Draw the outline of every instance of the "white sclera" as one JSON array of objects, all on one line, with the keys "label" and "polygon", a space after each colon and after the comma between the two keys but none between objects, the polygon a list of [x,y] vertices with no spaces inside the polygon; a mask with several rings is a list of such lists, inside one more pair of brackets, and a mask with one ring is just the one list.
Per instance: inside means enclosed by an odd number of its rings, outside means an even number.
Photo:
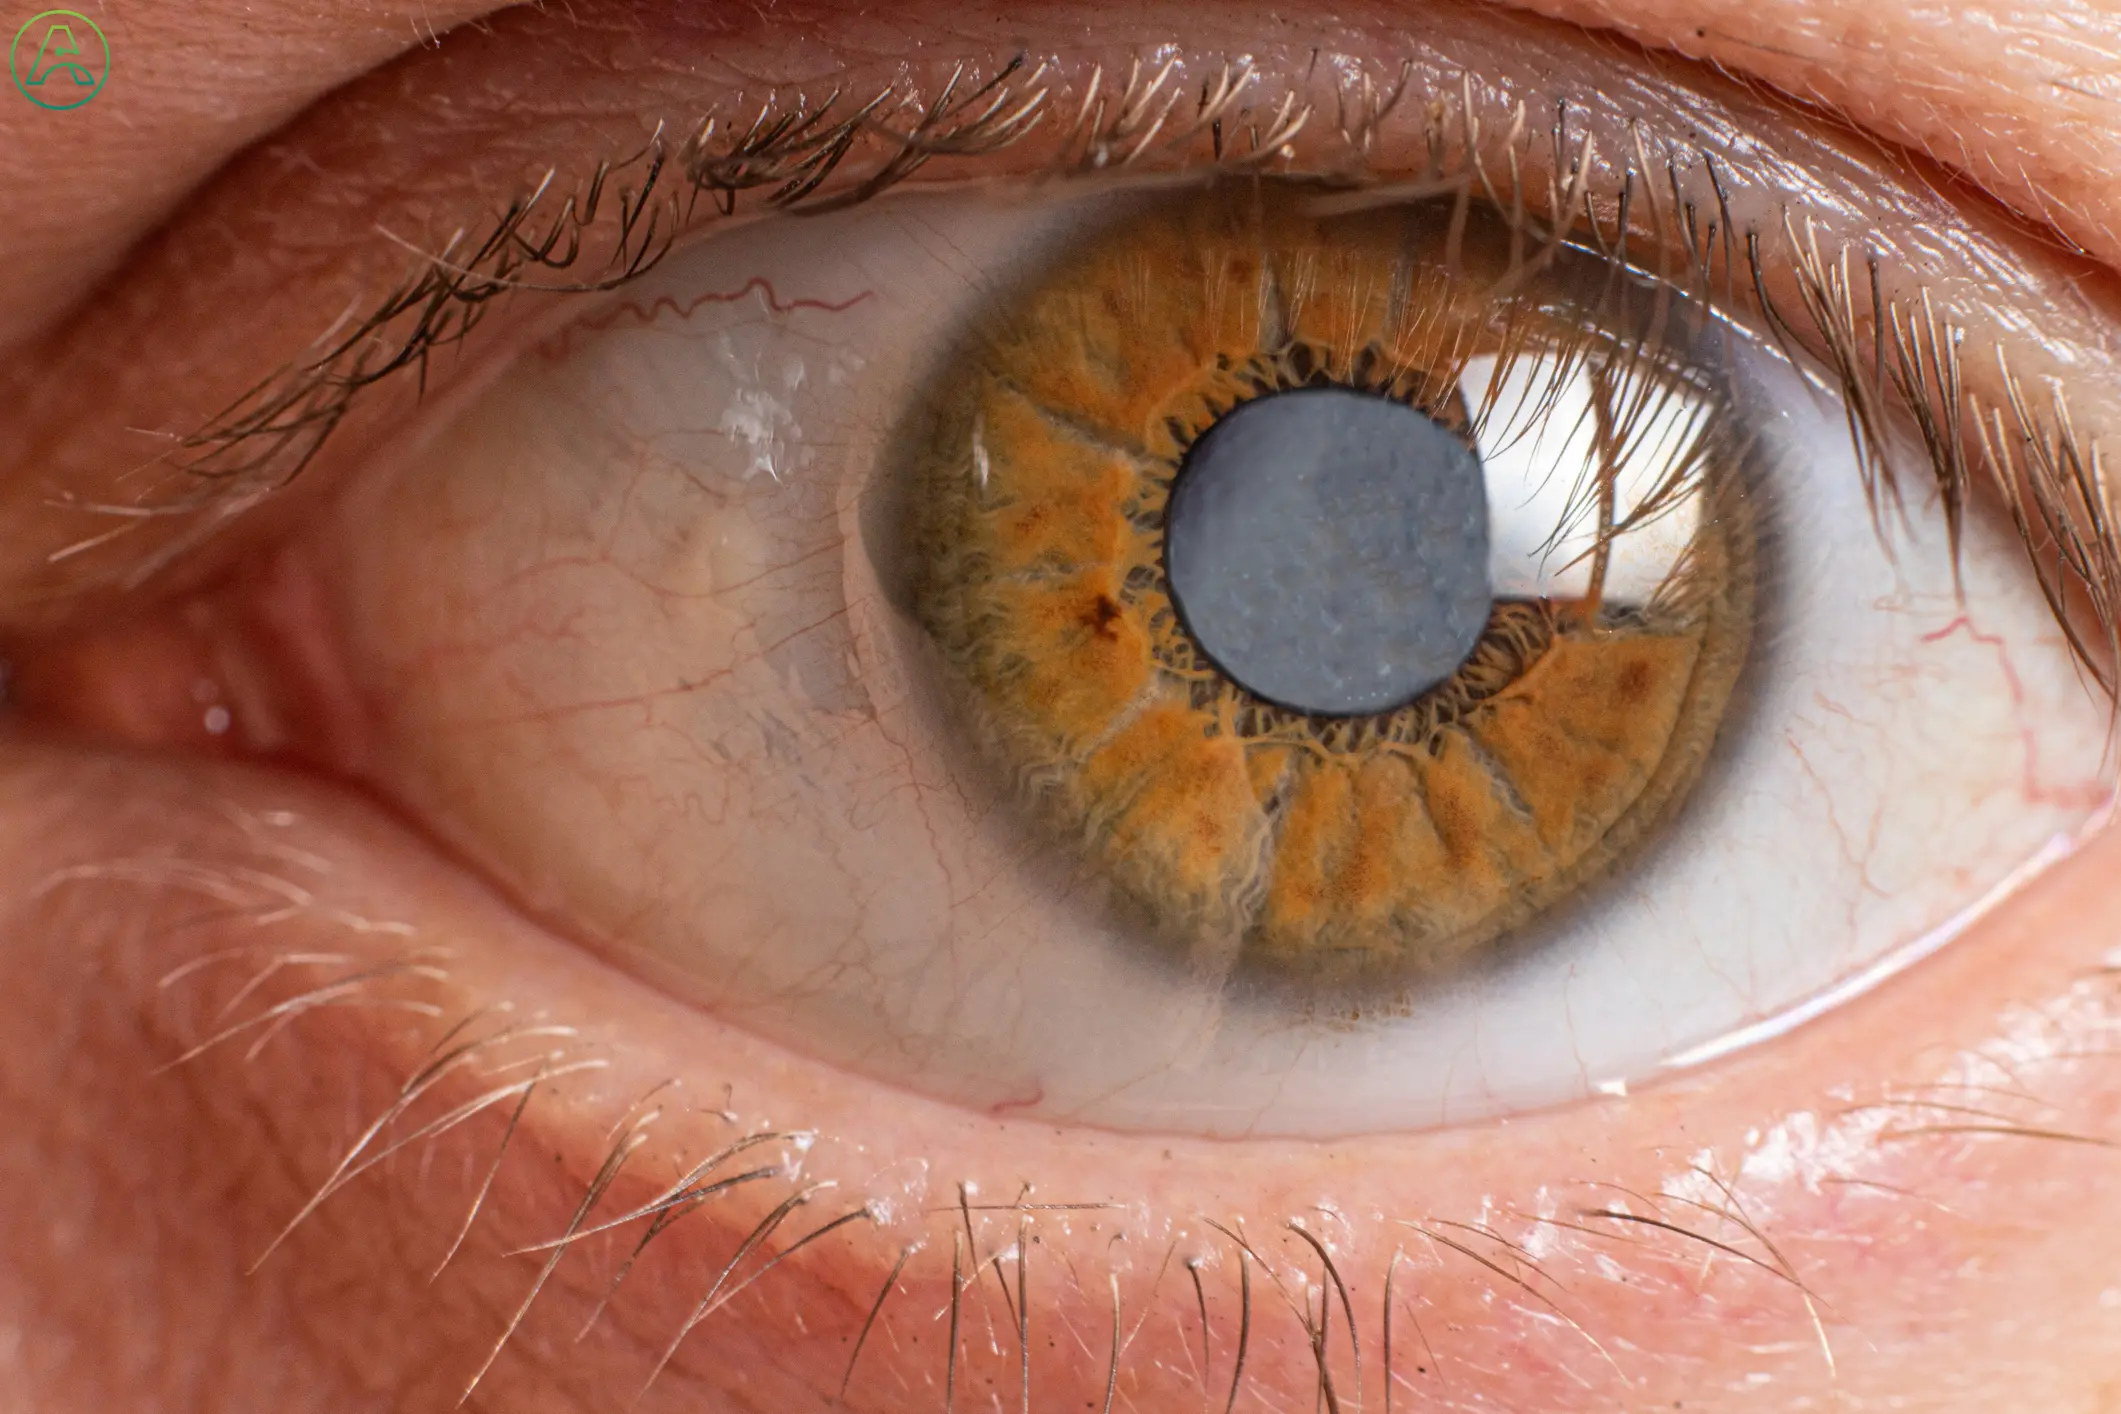
[{"label": "white sclera", "polygon": [[[1586,905],[1561,910],[1508,965],[1368,1011],[1362,1024],[1318,1020],[1202,982],[1108,920],[1095,875],[1022,828],[939,702],[934,664],[872,555],[893,443],[957,332],[1045,251],[1098,219],[1107,200],[958,194],[905,195],[840,215],[736,229],[672,260],[609,312],[511,370],[450,428],[349,498],[335,585],[362,680],[375,684],[386,786],[525,895],[673,988],[793,1049],[959,1103],[1100,1126],[1213,1134],[1333,1135],[1431,1126],[1586,1096],[1791,1010],[1952,920],[2096,806],[2106,720],[2071,661],[2007,529],[1969,522],[1961,608],[1934,509],[1916,503],[1893,558],[1877,542],[1840,408],[1761,348],[1738,347],[1735,380],[1774,459],[1762,630],[1707,774],[1659,844]],[[1544,433],[1489,452],[1498,581],[1566,593],[1571,539],[1552,544],[1571,433],[1560,414]],[[1608,593],[1646,594],[1689,529],[1683,508],[1617,547]],[[1651,433],[1638,475],[1652,476],[1666,433]]]}]

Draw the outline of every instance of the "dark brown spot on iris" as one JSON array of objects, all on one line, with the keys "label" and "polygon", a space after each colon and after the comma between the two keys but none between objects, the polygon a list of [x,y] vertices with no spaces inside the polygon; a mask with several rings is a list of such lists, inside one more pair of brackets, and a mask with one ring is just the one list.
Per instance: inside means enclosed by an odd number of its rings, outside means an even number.
[{"label": "dark brown spot on iris", "polygon": [[1098,635],[1109,640],[1115,639],[1119,636],[1113,626],[1122,616],[1123,610],[1118,602],[1106,595],[1100,595],[1086,617],[1087,625]]}]

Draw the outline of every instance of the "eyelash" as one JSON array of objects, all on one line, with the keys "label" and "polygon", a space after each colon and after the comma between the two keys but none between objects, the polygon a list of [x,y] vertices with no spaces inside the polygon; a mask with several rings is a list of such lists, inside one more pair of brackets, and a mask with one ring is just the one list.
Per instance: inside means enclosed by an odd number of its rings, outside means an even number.
[{"label": "eyelash", "polygon": [[[1710,153],[1672,149],[1659,172],[1637,128],[1616,189],[1593,190],[1589,136],[1571,147],[1565,102],[1552,119],[1546,226],[1526,209],[1524,162],[1535,142],[1524,103],[1516,104],[1498,153],[1487,151],[1469,72],[1456,94],[1433,98],[1423,124],[1424,167],[1416,179],[1380,184],[1369,171],[1377,129],[1408,97],[1411,59],[1385,84],[1367,70],[1336,84],[1337,112],[1330,126],[1292,89],[1263,113],[1239,102],[1261,79],[1252,62],[1224,62],[1193,96],[1173,82],[1180,61],[1131,59],[1123,85],[1094,65],[1071,96],[1048,64],[1017,54],[984,79],[959,62],[929,101],[887,85],[856,102],[837,89],[815,103],[802,93],[769,97],[743,120],[711,112],[674,146],[662,128],[637,152],[598,164],[564,196],[555,170],[493,219],[484,236],[454,238],[319,355],[270,374],[176,447],[172,459],[205,486],[197,502],[287,485],[311,464],[364,391],[410,371],[424,395],[433,354],[466,341],[501,295],[519,291],[605,295],[646,274],[699,225],[700,201],[730,219],[748,194],[769,212],[802,213],[841,209],[877,198],[935,161],[975,163],[1021,145],[1057,111],[1073,114],[1046,167],[1049,178],[1141,171],[1223,174],[1317,166],[1363,199],[1485,195],[1532,245],[1528,273],[1572,237],[1624,267],[1635,215],[1646,206],[1661,268],[1646,273],[1689,290],[1714,315],[1757,320],[1800,368],[1802,348],[1842,397],[1880,538],[1907,493],[1894,443],[1897,430],[1914,431],[1945,514],[1955,564],[1969,499],[1984,476],[2012,518],[2042,592],[2083,668],[2112,697],[2121,649],[2121,531],[2109,515],[2099,448],[2080,436],[2059,384],[2041,411],[1999,347],[1994,372],[2004,396],[1987,404],[1968,386],[1960,355],[1966,330],[1939,318],[1926,287],[1890,294],[1880,253],[1823,247],[1809,217],[1784,205],[1781,224],[1797,308],[1775,300],[1760,227],[1737,231],[1724,181]],[[1712,210],[1688,194],[1683,171],[1698,162],[1715,197]],[[1327,162],[1298,162],[1297,138],[1327,131]],[[586,281],[539,280],[573,270],[600,248],[603,272]],[[134,571],[138,582],[163,566],[159,560]]]}]

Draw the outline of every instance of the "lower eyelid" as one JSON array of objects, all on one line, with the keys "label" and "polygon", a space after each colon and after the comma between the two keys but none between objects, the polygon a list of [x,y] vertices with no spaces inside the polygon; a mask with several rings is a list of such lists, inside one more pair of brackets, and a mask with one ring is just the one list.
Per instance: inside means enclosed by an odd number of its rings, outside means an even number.
[{"label": "lower eyelid", "polygon": [[[638,1134],[643,1143],[580,1225],[623,1215],[744,1131],[814,1132],[814,1141],[762,1147],[719,1173],[769,1153],[790,1171],[704,1204],[654,1242],[583,1352],[598,1390],[627,1396],[778,1203],[815,1189],[727,1278],[737,1284],[807,1233],[868,1203],[875,1214],[815,1241],[692,1331],[663,1379],[666,1398],[743,1390],[779,1404],[833,1392],[858,1327],[900,1254],[914,1246],[855,1373],[850,1408],[941,1408],[952,1252],[959,1258],[959,1390],[1015,1396],[1014,1251],[1029,1251],[1034,1390],[1040,1400],[1104,1395],[1114,1290],[1126,1332],[1119,1389],[1149,1409],[1224,1395],[1240,1324],[1234,1233],[1257,1252],[1247,1383],[1255,1397],[1308,1395],[1316,1370],[1297,1306],[1331,1281],[1290,1220],[1327,1244],[1364,1339],[1364,1392],[1380,1397],[1385,1270],[1398,1250],[1393,1372],[1416,1385],[1432,1360],[1457,1397],[1494,1397],[1512,1408],[1566,1408],[1586,1390],[1698,1401],[1698,1369],[1742,1345],[1782,1392],[1867,1389],[1899,1350],[1861,1346],[1870,1314],[1919,1307],[1988,1241],[2031,1167],[2049,1184],[2102,1192],[2111,1160],[2096,1151],[1912,1134],[1984,1112],[2033,1127],[1965,1057],[1994,1014],[2002,955],[2028,999],[2069,979],[2073,950],[2053,926],[2106,866],[2107,838],[2026,899],[2027,922],[2004,920],[1923,979],[1766,1057],[1598,1107],[1469,1132],[1345,1145],[1212,1145],[993,1124],[808,1065],[698,1017],[526,927],[353,801],[245,770],[105,763],[14,742],[10,779],[77,804],[63,830],[17,794],[0,817],[10,852],[48,881],[25,921],[54,961],[84,942],[78,904],[137,941],[104,946],[99,995],[120,1015],[148,1006],[145,1062],[164,1063],[221,1027],[234,1034],[149,1084],[199,1110],[251,1164],[277,1150],[276,1176],[221,1222],[246,1256],[261,1252],[402,1082],[456,1046],[521,1029],[412,1099],[377,1142],[408,1149],[333,1192],[261,1267],[261,1284],[347,1261],[345,1243],[386,1224],[393,1252],[362,1277],[388,1324],[477,1307],[481,1320],[449,1322],[440,1369],[468,1381],[540,1268],[500,1254],[565,1235],[600,1165]],[[569,1252],[489,1378],[505,1404],[580,1325],[646,1226],[638,1221]],[[245,1060],[268,1009],[345,975],[370,976],[353,998],[438,1007],[382,1026],[318,1008]],[[2019,1031],[2013,1086],[2089,1101],[2082,1069],[2031,1056]],[[601,1066],[542,1083],[503,1152],[515,1084],[583,1061]],[[1198,1258],[1209,1318],[1210,1380],[1194,1379],[1199,1308],[1189,1260]],[[498,1176],[450,1270],[425,1288],[492,1169]],[[227,1013],[217,1011],[269,961],[300,954],[332,958],[288,967]],[[491,1109],[434,1139],[411,1135],[479,1095]],[[1344,1328],[1327,1337],[1340,1396],[1358,1388]],[[135,823],[123,857],[95,819],[105,798]],[[1815,1296],[1840,1375],[1829,1376],[1804,1294]],[[1869,1072],[1901,1077],[1894,1091],[1834,1090]],[[2090,1002],[2055,1042],[2105,1021]],[[1865,1054],[1877,1034],[1900,1038],[1894,1059]],[[202,889],[224,921],[198,926]]]},{"label": "lower eyelid", "polygon": [[[244,1178],[239,1205],[178,1182],[166,1220],[216,1225],[247,1261],[323,1187],[329,1194],[258,1268],[265,1289],[305,1290],[305,1273],[360,1273],[357,1298],[389,1328],[424,1323],[436,1395],[474,1375],[539,1275],[542,1258],[504,1256],[635,1211],[741,1134],[782,1133],[713,1171],[783,1170],[704,1202],[644,1252],[587,1344],[566,1347],[650,1223],[642,1218],[569,1249],[488,1378],[503,1408],[556,1375],[553,1341],[571,1350],[588,1407],[623,1404],[704,1299],[742,1284],[807,1234],[868,1208],[765,1273],[686,1336],[657,1397],[764,1399],[776,1408],[832,1394],[883,1281],[911,1249],[854,1373],[849,1408],[939,1408],[956,1259],[959,1390],[1016,1395],[1016,1252],[1025,1252],[1037,1403],[1102,1399],[1119,1296],[1122,1395],[1145,1408],[1224,1398],[1240,1326],[1239,1238],[1255,1253],[1246,1398],[1306,1398],[1317,1380],[1302,1302],[1333,1291],[1328,1360],[1341,1395],[1381,1396],[1386,1270],[1397,1302],[1392,1371],[1420,1391],[1430,1365],[1455,1396],[1529,1409],[1605,1397],[1702,1404],[1704,1373],[1737,1351],[1784,1396],[1890,1388],[1906,1350],[1871,1323],[1926,1307],[1969,1260],[1991,1263],[1992,1283],[2078,1272],[2050,1254],[2070,1234],[2012,1223],[2033,1174],[2050,1199],[2092,1201],[2109,1185],[2110,1155],[2044,1138],[2094,1127],[2118,1099],[2096,1062],[2070,1058],[2109,1025],[2109,983],[2082,985],[2081,918],[2121,842],[2102,836],[1934,968],[1763,1055],[1599,1105],[1467,1131],[1333,1145],[1217,1143],[1108,1136],[969,1116],[801,1061],[680,1007],[525,925],[388,821],[339,793],[249,769],[102,759],[10,741],[0,837],[41,888],[10,906],[9,935],[41,940],[18,964],[29,1005],[43,988],[83,987],[141,1067],[165,1067],[206,1038],[226,1037],[136,1088],[52,1074],[43,1081],[129,1143],[188,1148],[207,1124]],[[363,1013],[322,1004],[267,1040],[274,1009],[353,977],[336,1001],[433,1010]],[[405,1143],[394,1158],[330,1187],[355,1135],[404,1104],[356,1159]],[[1333,1276],[1346,1283],[1365,1362],[1359,1383]],[[586,1212],[582,1197],[618,1152],[628,1163]],[[432,1137],[421,1128],[484,1098],[487,1108]],[[1209,1378],[1197,1377],[1201,1306],[1208,1311]],[[761,1226],[800,1193],[810,1194],[732,1264]],[[469,1217],[470,1230],[445,1274],[426,1285]],[[328,1317],[349,1293],[307,1288]],[[1326,1244],[1332,1276],[1291,1222]],[[388,1256],[353,1255],[387,1231]],[[59,822],[38,801],[73,802]]]}]

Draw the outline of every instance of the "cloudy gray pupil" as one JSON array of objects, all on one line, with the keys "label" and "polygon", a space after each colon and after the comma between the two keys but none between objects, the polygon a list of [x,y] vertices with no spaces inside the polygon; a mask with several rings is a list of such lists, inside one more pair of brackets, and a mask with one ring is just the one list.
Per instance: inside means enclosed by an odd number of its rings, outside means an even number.
[{"label": "cloudy gray pupil", "polygon": [[1170,500],[1166,520],[1166,572],[1182,618],[1198,643],[1224,672],[1257,695],[1299,711],[1329,715],[1367,714],[1395,708],[1450,677],[1476,645],[1491,611],[1488,517],[1481,465],[1471,448],[1419,410],[1353,389],[1314,388],[1274,394],[1242,405],[1217,421],[1191,446]]}]

